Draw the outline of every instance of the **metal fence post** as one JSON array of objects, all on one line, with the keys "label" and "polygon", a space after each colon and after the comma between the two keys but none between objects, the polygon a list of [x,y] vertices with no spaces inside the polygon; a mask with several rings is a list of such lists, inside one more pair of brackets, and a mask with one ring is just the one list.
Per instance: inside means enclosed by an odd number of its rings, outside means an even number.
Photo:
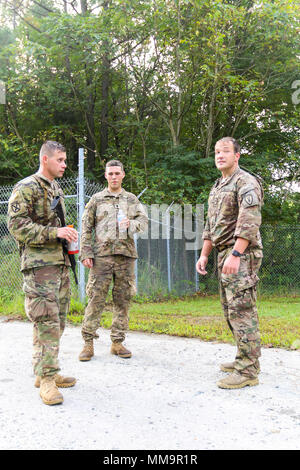
[{"label": "metal fence post", "polygon": [[[135,276],[136,290],[136,294],[138,294],[138,259],[136,259],[135,262]],[[134,240],[136,251],[138,251],[137,242],[137,236],[138,235],[134,234]]]},{"label": "metal fence post", "polygon": [[[135,272],[136,288],[136,292],[138,295],[138,259],[136,259],[135,262]],[[138,244],[137,239],[137,235],[135,232],[134,236],[134,240],[136,251],[138,251]],[[142,195],[148,188],[149,187],[145,187],[137,197],[139,199]]]},{"label": "metal fence post", "polygon": [[198,222],[198,214],[196,210],[195,219],[195,231],[196,235],[195,236],[195,241],[194,260],[195,278],[195,291],[197,292],[199,289],[199,275],[196,269],[196,264],[198,260],[198,242],[199,236],[198,229],[199,231]]},{"label": "metal fence post", "polygon": [[167,235],[167,262],[168,282],[168,291],[171,292],[171,271],[170,252],[170,209],[173,204],[174,204],[174,200],[167,209],[166,212]]},{"label": "metal fence post", "polygon": [[[82,228],[82,219],[85,203],[85,198],[84,175],[84,149],[80,148],[78,152],[78,177],[77,182],[78,214],[78,219],[79,237],[81,236]],[[78,259],[79,285],[79,296],[81,301],[84,302],[85,298],[85,269],[82,263]]]}]

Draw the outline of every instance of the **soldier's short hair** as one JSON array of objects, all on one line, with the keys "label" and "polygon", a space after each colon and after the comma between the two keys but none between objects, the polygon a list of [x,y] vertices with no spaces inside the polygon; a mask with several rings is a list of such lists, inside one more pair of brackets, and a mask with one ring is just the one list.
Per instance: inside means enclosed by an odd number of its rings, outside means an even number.
[{"label": "soldier's short hair", "polygon": [[124,171],[123,163],[118,160],[111,160],[106,163],[106,168],[108,167],[117,166],[121,167],[122,171]]},{"label": "soldier's short hair", "polygon": [[65,153],[66,151],[65,147],[61,144],[55,141],[49,141],[51,140],[44,142],[42,146],[41,147],[39,157],[40,155],[40,159],[43,155],[48,155],[46,156],[51,157],[53,156],[55,152],[60,152]]},{"label": "soldier's short hair", "polygon": [[233,144],[235,154],[240,152],[240,145],[238,141],[232,137],[224,137],[222,138],[216,142],[216,144],[220,142],[232,142]]}]

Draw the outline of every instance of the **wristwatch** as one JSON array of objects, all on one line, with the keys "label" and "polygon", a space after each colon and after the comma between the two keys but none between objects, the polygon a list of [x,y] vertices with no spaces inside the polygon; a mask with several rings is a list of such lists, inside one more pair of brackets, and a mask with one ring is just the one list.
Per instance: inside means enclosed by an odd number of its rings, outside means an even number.
[{"label": "wristwatch", "polygon": [[236,250],[233,250],[231,254],[236,257],[241,257],[242,255],[243,254]]}]

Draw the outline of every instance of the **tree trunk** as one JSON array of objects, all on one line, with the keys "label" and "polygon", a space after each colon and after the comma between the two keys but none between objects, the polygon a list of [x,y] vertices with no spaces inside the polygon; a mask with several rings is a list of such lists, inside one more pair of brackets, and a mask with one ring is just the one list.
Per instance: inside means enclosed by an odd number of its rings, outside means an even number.
[{"label": "tree trunk", "polygon": [[[100,146],[100,156],[102,160],[105,156],[107,151],[108,145],[108,120],[109,98],[110,76],[110,63],[108,58],[108,54],[106,51],[103,60],[102,76],[101,97],[102,102],[101,109]],[[108,44],[104,45],[107,52],[108,45]]]},{"label": "tree trunk", "polygon": [[208,158],[209,156],[211,146],[213,137],[215,120],[215,106],[217,90],[218,68],[216,64],[215,69],[215,76],[213,86],[210,103],[209,106],[209,114],[208,118],[207,131],[206,148],[205,157]]},{"label": "tree trunk", "polygon": [[95,119],[94,115],[95,109],[96,93],[94,89],[94,76],[92,70],[86,70],[86,82],[87,86],[90,90],[89,92],[87,108],[86,112],[87,132],[87,162],[88,170],[93,173],[95,168],[95,150],[96,146],[95,141]]},{"label": "tree trunk", "polygon": [[87,12],[87,0],[80,0],[81,10],[82,14],[88,13]]},{"label": "tree trunk", "polygon": [[[109,44],[108,40],[105,40],[103,44],[104,46],[104,52],[102,64],[102,75],[101,98],[102,102],[101,107],[101,112],[100,135],[100,157],[101,159],[105,158],[108,146],[108,122],[109,100],[110,76]],[[106,0],[103,4],[103,14],[105,15],[110,3],[110,0]]]}]

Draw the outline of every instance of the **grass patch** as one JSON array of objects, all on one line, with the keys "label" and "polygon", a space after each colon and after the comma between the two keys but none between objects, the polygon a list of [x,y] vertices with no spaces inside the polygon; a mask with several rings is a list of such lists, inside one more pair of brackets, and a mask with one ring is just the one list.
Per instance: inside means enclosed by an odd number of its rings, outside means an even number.
[{"label": "grass patch", "polygon": [[13,291],[9,291],[0,289],[0,316],[6,316],[12,320],[23,320],[27,318],[24,309],[24,296],[21,292],[16,295]]},{"label": "grass patch", "polygon": [[[142,302],[138,299],[131,304],[129,326],[130,330],[186,337],[198,338],[205,341],[227,342],[233,345],[234,341],[225,321],[218,295],[195,295],[181,299],[173,299],[161,302]],[[260,295],[257,303],[259,314],[262,345],[266,347],[275,347],[289,349],[296,340],[300,338],[300,296],[286,297]],[[0,307],[0,314],[19,319],[27,318],[24,312],[24,299],[22,294],[12,298],[4,298],[1,294]],[[76,298],[72,297],[68,321],[75,325],[81,325],[83,318],[85,306]],[[109,301],[103,313],[100,324],[103,328],[110,328],[112,319],[112,306]]]},{"label": "grass patch", "polygon": [[[204,341],[213,341],[235,343],[224,319],[218,295],[211,296],[194,296],[183,299],[175,299],[163,302],[133,302],[130,309],[130,317],[129,326],[130,330],[173,335],[178,336],[198,338]],[[289,297],[261,296],[258,301],[258,305],[262,345],[267,347],[290,348],[294,341],[300,338],[300,297]],[[105,328],[110,328],[112,319],[112,308],[108,304],[101,318],[100,325]],[[83,318],[83,314],[73,312],[72,316],[79,325]]]}]

